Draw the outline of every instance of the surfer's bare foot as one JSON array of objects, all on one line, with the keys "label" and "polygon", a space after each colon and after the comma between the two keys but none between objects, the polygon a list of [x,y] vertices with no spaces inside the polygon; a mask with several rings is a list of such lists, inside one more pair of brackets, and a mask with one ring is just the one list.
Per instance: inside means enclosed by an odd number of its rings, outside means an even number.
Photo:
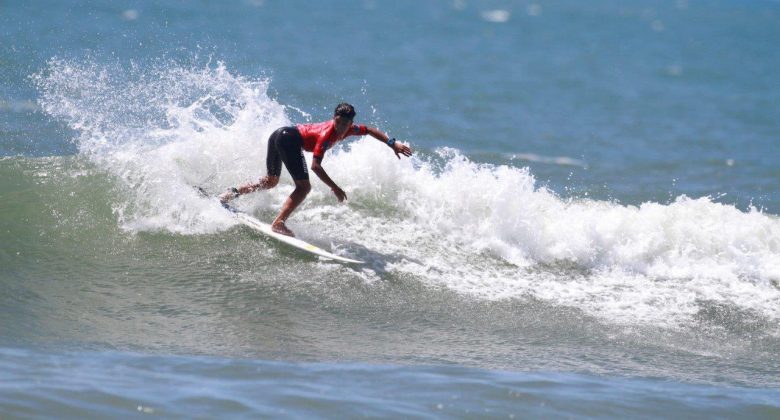
[{"label": "surfer's bare foot", "polygon": [[274,222],[271,226],[272,231],[281,234],[292,237],[295,237],[294,233],[289,229],[286,226],[284,222]]},{"label": "surfer's bare foot", "polygon": [[238,197],[239,193],[237,189],[235,188],[231,188],[226,191],[218,196],[219,201],[224,205],[228,204],[230,200],[234,199],[234,198]]}]

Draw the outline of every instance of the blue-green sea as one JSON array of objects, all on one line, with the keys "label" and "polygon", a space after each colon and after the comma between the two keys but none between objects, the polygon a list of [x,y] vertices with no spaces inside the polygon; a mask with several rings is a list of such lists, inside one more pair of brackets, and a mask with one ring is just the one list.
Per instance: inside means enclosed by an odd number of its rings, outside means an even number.
[{"label": "blue-green sea", "polygon": [[[0,1],[0,418],[259,418],[779,418],[780,409],[780,2],[767,0],[577,1],[570,0],[290,1]],[[350,198],[343,204],[312,174],[312,192],[287,223],[301,239],[365,264],[341,264],[311,256],[241,226],[216,200],[200,197],[193,184],[214,194],[264,176],[268,136],[280,126],[328,120],[339,102],[353,103],[357,122],[376,127],[414,148],[414,156],[398,160],[389,148],[369,137],[353,137],[329,151],[321,165]],[[294,187],[285,171],[277,189],[239,196],[234,205],[269,223]]]}]

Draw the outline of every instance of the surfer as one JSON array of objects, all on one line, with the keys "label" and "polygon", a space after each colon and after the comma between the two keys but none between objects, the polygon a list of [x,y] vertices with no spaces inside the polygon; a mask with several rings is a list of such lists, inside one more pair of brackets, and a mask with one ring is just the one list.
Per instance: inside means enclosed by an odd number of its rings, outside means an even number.
[{"label": "surfer", "polygon": [[293,232],[285,226],[285,222],[290,215],[303,201],[311,190],[307,167],[303,151],[313,152],[311,169],[325,184],[329,186],[340,203],[346,200],[347,195],[329,176],[321,165],[326,151],[340,141],[351,135],[369,135],[388,145],[400,160],[402,154],[408,157],[412,155],[412,149],[374,127],[352,124],[356,113],[353,106],[347,103],[341,103],[335,108],[333,120],[323,122],[278,128],[269,138],[266,163],[267,174],[258,181],[231,188],[219,196],[220,201],[224,204],[241,195],[256,191],[274,188],[278,183],[283,162],[295,183],[295,188],[283,205],[281,211],[271,225],[273,231],[285,235],[294,236]]}]

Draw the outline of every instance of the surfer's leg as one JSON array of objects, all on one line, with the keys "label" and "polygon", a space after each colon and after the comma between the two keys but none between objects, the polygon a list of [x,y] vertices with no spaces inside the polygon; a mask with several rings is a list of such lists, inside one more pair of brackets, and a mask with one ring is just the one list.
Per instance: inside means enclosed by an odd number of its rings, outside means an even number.
[{"label": "surfer's leg", "polygon": [[291,236],[295,235],[285,226],[285,222],[292,212],[300,205],[311,190],[311,185],[309,179],[308,170],[302,147],[303,141],[297,129],[292,128],[288,131],[286,131],[278,143],[278,151],[283,162],[295,183],[295,189],[285,202],[279,214],[272,224],[272,229],[276,232]]},{"label": "surfer's leg", "polygon": [[279,181],[279,176],[272,176],[268,175],[259,179],[257,183],[248,183],[238,187],[237,189],[240,195],[250,193],[259,190],[271,189],[277,185]]},{"label": "surfer's leg", "polygon": [[241,195],[247,194],[262,189],[270,189],[274,187],[279,183],[279,176],[266,176],[259,179],[258,183],[248,183],[235,188],[230,188],[219,196],[220,201],[226,203],[235,198]]},{"label": "surfer's leg", "polygon": [[272,231],[290,236],[294,236],[293,232],[286,227],[285,222],[290,215],[304,200],[312,188],[309,179],[303,179],[301,180],[295,180],[296,189],[292,192],[283,205],[282,209],[272,224]]}]

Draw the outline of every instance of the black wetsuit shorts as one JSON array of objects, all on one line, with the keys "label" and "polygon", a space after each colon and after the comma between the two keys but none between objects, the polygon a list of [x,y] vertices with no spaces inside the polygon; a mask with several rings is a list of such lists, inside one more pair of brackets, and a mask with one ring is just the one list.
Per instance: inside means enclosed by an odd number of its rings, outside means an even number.
[{"label": "black wetsuit shorts", "polygon": [[266,163],[267,169],[267,175],[279,177],[281,173],[282,161],[294,180],[308,180],[309,176],[305,158],[303,154],[303,139],[297,127],[283,127],[278,129],[269,137]]}]

